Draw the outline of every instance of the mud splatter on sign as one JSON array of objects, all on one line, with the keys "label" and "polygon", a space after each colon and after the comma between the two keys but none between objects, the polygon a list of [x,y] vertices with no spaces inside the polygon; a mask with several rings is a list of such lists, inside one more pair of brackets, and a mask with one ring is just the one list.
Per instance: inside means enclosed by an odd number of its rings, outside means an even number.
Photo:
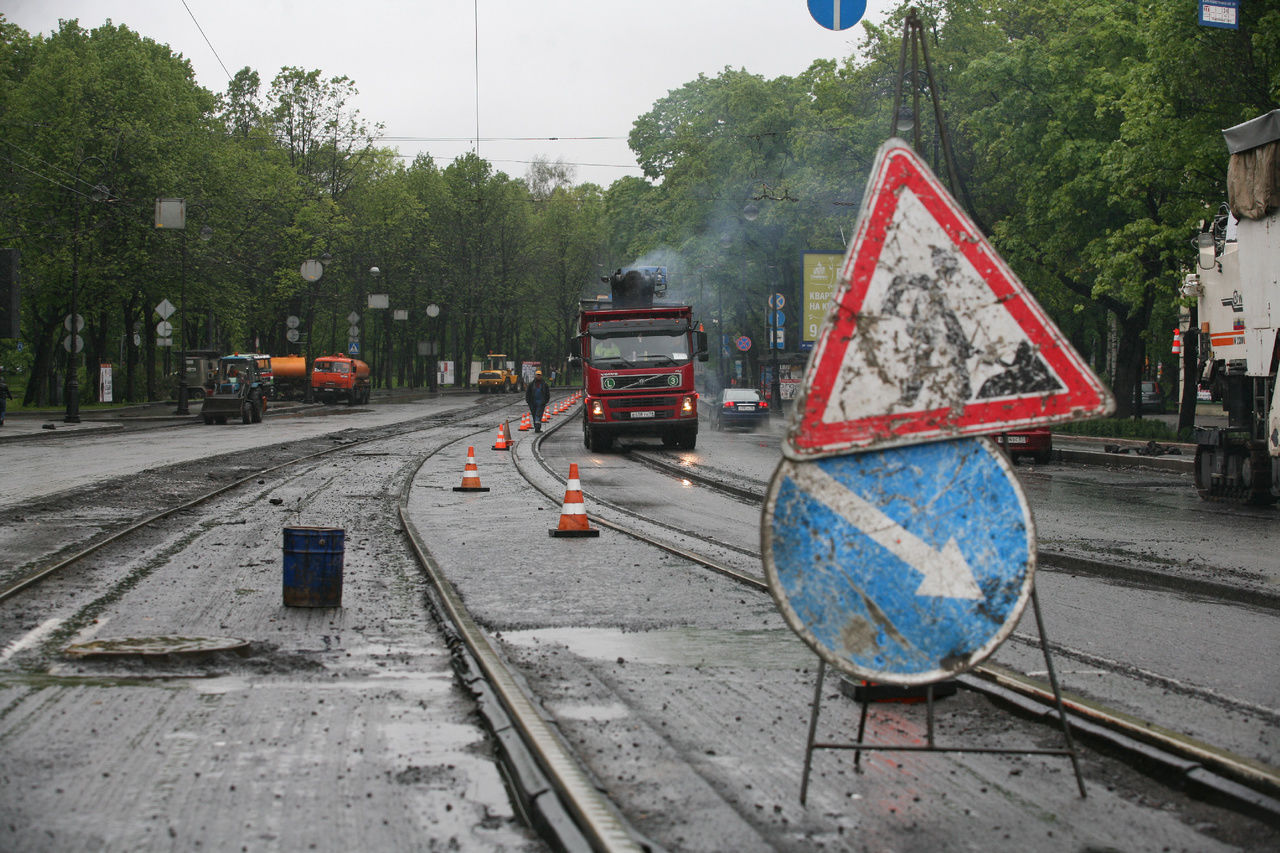
[{"label": "mud splatter on sign", "polygon": [[926,166],[902,140],[890,140],[879,152],[833,304],[811,358],[784,446],[784,454],[793,459],[817,458],[875,447],[897,446],[1103,415],[1115,407],[1109,393]]},{"label": "mud splatter on sign", "polygon": [[1003,455],[986,439],[962,439],[799,462],[782,460],[770,484],[763,513],[762,558],[771,592],[789,626],[827,662],[850,675],[883,683],[924,684],[964,671],[987,657],[1015,626],[1031,590],[1036,554],[1034,527],[1027,502]]}]

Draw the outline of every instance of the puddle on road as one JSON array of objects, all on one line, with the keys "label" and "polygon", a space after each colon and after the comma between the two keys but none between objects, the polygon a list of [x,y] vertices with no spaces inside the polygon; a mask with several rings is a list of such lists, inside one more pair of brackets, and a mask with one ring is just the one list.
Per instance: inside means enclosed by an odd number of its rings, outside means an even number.
[{"label": "puddle on road", "polygon": [[611,628],[570,627],[566,628],[543,628],[503,632],[500,639],[512,645],[531,648],[547,645],[558,645],[581,657],[602,660],[622,658],[628,662],[662,665],[744,667],[771,669],[790,669],[817,664],[816,655],[789,630],[733,631],[692,628],[626,632]]}]

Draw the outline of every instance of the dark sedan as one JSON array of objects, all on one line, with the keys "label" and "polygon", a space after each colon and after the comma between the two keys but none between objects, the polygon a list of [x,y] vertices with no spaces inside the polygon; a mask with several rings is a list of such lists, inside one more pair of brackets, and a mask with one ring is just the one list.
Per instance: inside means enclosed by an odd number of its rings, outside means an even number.
[{"label": "dark sedan", "polygon": [[711,429],[720,430],[733,426],[754,428],[766,423],[769,415],[768,401],[763,400],[758,392],[752,389],[730,388],[723,390],[710,411]]}]

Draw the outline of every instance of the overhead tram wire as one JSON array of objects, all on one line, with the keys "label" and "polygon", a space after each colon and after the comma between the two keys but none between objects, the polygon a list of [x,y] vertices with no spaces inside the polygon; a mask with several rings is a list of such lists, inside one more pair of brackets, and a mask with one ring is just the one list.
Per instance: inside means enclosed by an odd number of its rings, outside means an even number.
[{"label": "overhead tram wire", "polygon": [[480,124],[479,67],[479,39],[478,16],[478,0],[473,0],[474,45],[475,83],[475,128],[476,126],[474,149],[476,156],[480,158]]},{"label": "overhead tram wire", "polygon": [[207,36],[199,22],[190,8],[186,0],[180,0],[203,38],[221,67],[230,83],[232,76],[221,59],[218,53]]}]

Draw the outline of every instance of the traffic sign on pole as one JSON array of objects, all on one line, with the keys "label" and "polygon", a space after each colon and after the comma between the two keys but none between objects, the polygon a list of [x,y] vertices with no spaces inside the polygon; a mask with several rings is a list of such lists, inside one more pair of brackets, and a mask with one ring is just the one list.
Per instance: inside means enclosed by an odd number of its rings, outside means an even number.
[{"label": "traffic sign on pole", "polygon": [[838,31],[851,27],[861,19],[866,10],[866,0],[808,0],[808,7],[811,15],[815,21],[825,28]]},{"label": "traffic sign on pole", "polygon": [[745,352],[749,350],[751,346],[751,339],[747,336],[739,336],[735,342],[736,348],[740,351]]},{"label": "traffic sign on pole", "polygon": [[1031,592],[1036,555],[1035,532],[1029,506],[1003,454],[986,438],[962,439],[799,462],[783,459],[766,493],[761,556],[771,592],[789,626],[828,663],[855,677],[893,684],[925,684],[962,672],[986,658],[1011,632]]},{"label": "traffic sign on pole", "polygon": [[833,302],[807,368],[783,451],[791,459],[819,458],[863,449],[902,445],[1106,415],[1114,409],[1114,399],[917,154],[902,139],[891,139],[879,149]]}]

